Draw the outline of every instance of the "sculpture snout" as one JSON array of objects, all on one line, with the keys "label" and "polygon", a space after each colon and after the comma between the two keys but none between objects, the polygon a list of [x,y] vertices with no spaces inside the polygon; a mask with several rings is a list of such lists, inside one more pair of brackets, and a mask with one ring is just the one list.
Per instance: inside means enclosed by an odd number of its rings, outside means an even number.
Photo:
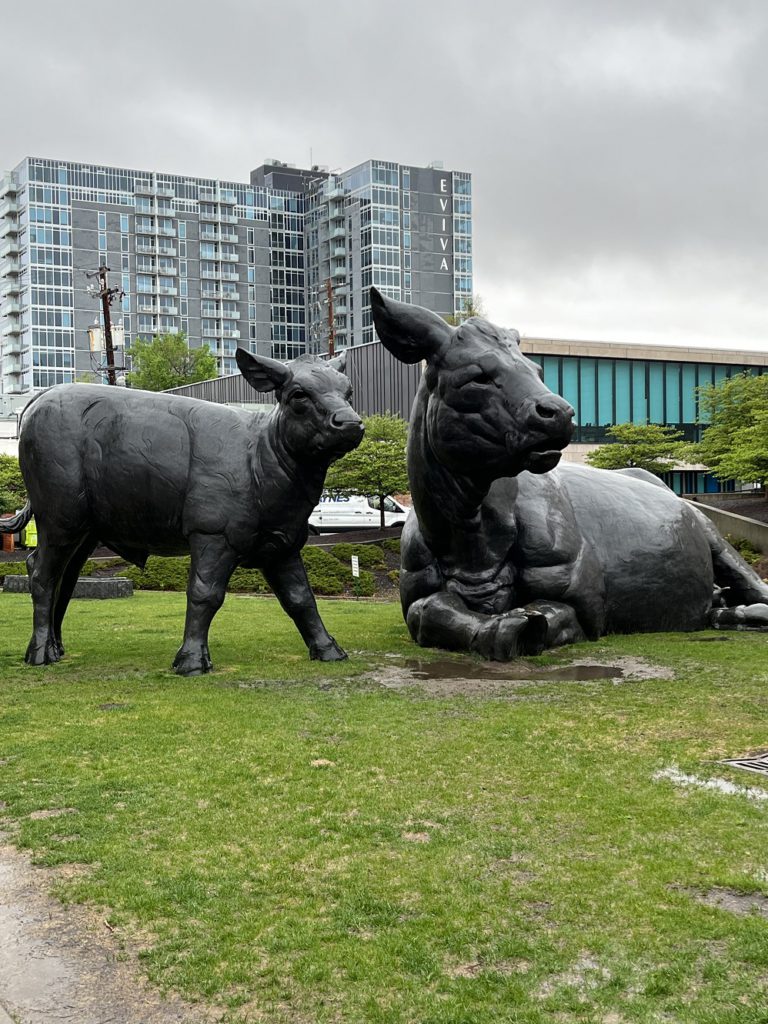
[{"label": "sculpture snout", "polygon": [[571,405],[559,396],[550,393],[540,396],[533,401],[532,408],[529,414],[529,425],[541,431],[550,436],[565,434],[570,438],[573,428],[574,409]]},{"label": "sculpture snout", "polygon": [[364,432],[364,426],[359,416],[350,408],[342,408],[334,411],[330,417],[330,423],[332,427],[344,430],[351,433],[357,431],[361,436]]}]

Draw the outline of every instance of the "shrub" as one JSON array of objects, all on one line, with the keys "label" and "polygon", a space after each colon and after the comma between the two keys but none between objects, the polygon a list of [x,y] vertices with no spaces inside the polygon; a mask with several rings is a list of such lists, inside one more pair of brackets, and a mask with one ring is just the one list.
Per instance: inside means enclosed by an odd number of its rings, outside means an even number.
[{"label": "shrub", "polygon": [[303,548],[302,555],[311,587],[315,593],[323,595],[335,595],[343,593],[345,588],[352,580],[351,569],[346,567],[328,552],[318,547],[311,546]]},{"label": "shrub", "polygon": [[763,558],[762,552],[755,547],[752,543],[744,539],[738,539],[726,534],[725,538],[737,551],[747,563],[754,566]]},{"label": "shrub", "polygon": [[227,587],[230,592],[238,593],[251,592],[264,594],[271,591],[262,573],[258,570],[239,567],[234,572]]},{"label": "shrub", "polygon": [[401,552],[401,542],[400,538],[389,538],[381,541],[381,546],[384,550],[395,554],[399,556]]},{"label": "shrub", "polygon": [[374,574],[366,570],[361,570],[358,578],[352,577],[352,593],[358,597],[369,597],[374,595],[375,591],[375,579]]},{"label": "shrub", "polygon": [[381,546],[370,544],[344,542],[333,545],[330,550],[331,554],[340,561],[349,565],[352,555],[357,555],[361,569],[384,569],[386,564],[384,558],[384,552]]},{"label": "shrub", "polygon": [[166,557],[150,556],[143,571],[134,565],[127,565],[122,575],[132,580],[135,588],[139,590],[182,591],[186,590],[190,561],[189,557]]},{"label": "shrub", "polygon": [[0,579],[7,575],[27,575],[27,569],[25,561],[21,561],[19,562],[8,562],[0,563]]},{"label": "shrub", "polygon": [[393,569],[387,573],[388,578],[395,587],[399,586],[400,576],[400,569]]}]

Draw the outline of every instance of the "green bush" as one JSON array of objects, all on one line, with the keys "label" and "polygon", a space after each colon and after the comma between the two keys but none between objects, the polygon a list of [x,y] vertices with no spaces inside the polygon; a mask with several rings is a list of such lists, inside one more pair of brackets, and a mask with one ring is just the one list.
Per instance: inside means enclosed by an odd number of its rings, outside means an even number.
[{"label": "green bush", "polygon": [[738,539],[728,534],[725,538],[737,551],[746,562],[751,565],[756,565],[763,557],[763,553],[750,542],[744,539]]},{"label": "green bush", "polygon": [[352,579],[350,567],[346,567],[328,552],[321,548],[313,546],[303,548],[302,555],[311,587],[315,593],[328,596],[342,594]]},{"label": "green bush", "polygon": [[127,565],[125,570],[120,573],[132,581],[135,589],[142,590],[177,591],[186,591],[190,562],[189,557],[166,557],[150,556],[143,571],[134,565]]},{"label": "green bush", "polygon": [[360,569],[360,577],[356,578],[352,577],[352,591],[355,596],[362,597],[367,597],[372,596],[375,592],[375,578],[372,572]]},{"label": "green bush", "polygon": [[395,554],[399,556],[401,552],[401,542],[400,538],[389,538],[381,541],[381,546],[384,550]]},{"label": "green bush", "polygon": [[21,561],[19,562],[8,562],[0,563],[0,578],[1,578],[7,575],[27,575],[27,570],[25,561]]},{"label": "green bush", "polygon": [[388,578],[394,586],[399,586],[400,574],[400,569],[393,569],[387,573]]},{"label": "green bush", "polygon": [[348,565],[353,555],[358,556],[361,569],[382,569],[386,567],[383,548],[378,545],[346,542],[334,544],[330,550],[331,554],[340,561]]},{"label": "green bush", "polygon": [[239,567],[234,571],[228,586],[228,591],[236,593],[269,593],[270,589],[262,573],[258,570]]}]

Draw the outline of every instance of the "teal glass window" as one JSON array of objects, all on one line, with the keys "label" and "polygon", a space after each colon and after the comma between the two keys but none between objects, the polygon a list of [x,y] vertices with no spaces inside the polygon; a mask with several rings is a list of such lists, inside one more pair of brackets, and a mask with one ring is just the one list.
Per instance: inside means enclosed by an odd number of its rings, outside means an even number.
[{"label": "teal glass window", "polygon": [[610,425],[614,424],[613,363],[609,360],[598,360],[597,364],[598,382],[598,406],[596,423],[600,425]]},{"label": "teal glass window", "polygon": [[544,373],[544,383],[550,390],[558,394],[560,393],[559,369],[560,357],[546,356],[538,358],[534,356],[533,360],[541,365]]},{"label": "teal glass window", "polygon": [[596,389],[595,382],[596,378],[595,359],[583,358],[581,362],[580,401],[580,422],[582,426],[593,425],[597,423]]},{"label": "teal glass window", "polygon": [[630,422],[631,418],[631,405],[630,396],[631,388],[630,365],[629,361],[617,360],[615,364],[615,422],[618,424]]},{"label": "teal glass window", "polygon": [[684,423],[695,423],[697,419],[696,400],[696,367],[692,364],[684,364],[682,368],[682,414],[681,421]]},{"label": "teal glass window", "polygon": [[578,359],[570,357],[564,357],[562,361],[562,397],[571,404],[575,411],[576,415],[575,419],[577,423],[581,423],[578,380]]},{"label": "teal glass window", "polygon": [[664,423],[664,364],[652,361],[649,365],[649,394],[648,398],[649,412],[649,422],[654,423]]},{"label": "teal glass window", "polygon": [[680,364],[674,363],[666,363],[665,369],[666,413],[666,422],[670,424],[679,424],[681,420],[680,395]]}]

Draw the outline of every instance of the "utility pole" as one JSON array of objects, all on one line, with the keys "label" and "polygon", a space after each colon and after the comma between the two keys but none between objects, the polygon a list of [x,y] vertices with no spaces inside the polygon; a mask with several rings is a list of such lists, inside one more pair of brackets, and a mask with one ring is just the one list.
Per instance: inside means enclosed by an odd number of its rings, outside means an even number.
[{"label": "utility pole", "polygon": [[98,290],[94,289],[94,294],[101,299],[104,328],[104,336],[106,360],[106,371],[108,384],[115,386],[117,383],[112,333],[111,314],[111,305],[115,298],[122,298],[124,292],[119,288],[110,288],[108,282],[108,275],[110,268],[102,264],[97,271],[85,275],[89,278],[98,278]]},{"label": "utility pole", "polygon": [[335,354],[335,338],[334,315],[332,283],[330,276],[326,283],[328,314],[328,327],[329,331],[328,340],[328,349],[329,357],[333,358]]}]

